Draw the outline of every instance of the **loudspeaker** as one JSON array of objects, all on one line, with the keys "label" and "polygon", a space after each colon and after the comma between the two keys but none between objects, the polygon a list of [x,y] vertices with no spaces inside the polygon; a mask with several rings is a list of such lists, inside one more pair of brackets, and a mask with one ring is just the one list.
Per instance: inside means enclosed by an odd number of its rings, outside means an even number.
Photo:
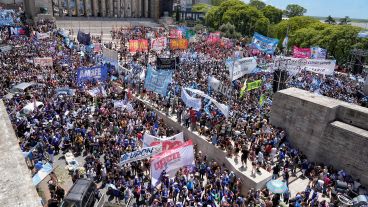
[{"label": "loudspeaker", "polygon": [[286,88],[286,82],[288,75],[287,76],[287,71],[282,70],[276,70],[274,71],[273,88],[273,92],[275,93],[279,90],[287,89]]}]

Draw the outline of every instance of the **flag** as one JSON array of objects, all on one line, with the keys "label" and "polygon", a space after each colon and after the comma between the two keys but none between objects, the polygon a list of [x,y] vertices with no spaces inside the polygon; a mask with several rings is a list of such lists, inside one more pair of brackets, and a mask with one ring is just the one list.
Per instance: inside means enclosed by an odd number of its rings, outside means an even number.
[{"label": "flag", "polygon": [[287,48],[288,44],[288,36],[286,36],[283,41],[282,46],[285,48]]},{"label": "flag", "polygon": [[240,91],[240,98],[242,98],[246,89],[247,84],[247,80],[245,80],[243,85]]},{"label": "flag", "polygon": [[259,105],[262,106],[263,106],[265,98],[266,98],[264,94],[263,93],[260,97],[259,101]]}]

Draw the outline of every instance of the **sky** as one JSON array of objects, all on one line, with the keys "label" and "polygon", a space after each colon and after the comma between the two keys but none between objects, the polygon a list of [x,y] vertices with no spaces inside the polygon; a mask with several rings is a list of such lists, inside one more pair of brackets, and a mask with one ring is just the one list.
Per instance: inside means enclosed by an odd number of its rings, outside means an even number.
[{"label": "sky", "polygon": [[[288,4],[297,4],[302,6],[307,9],[307,13],[304,15],[313,16],[318,16],[327,17],[329,14],[333,17],[341,17],[348,16],[351,18],[368,19],[368,0],[261,0],[268,4],[274,6],[281,9],[285,9]],[[249,0],[244,0],[242,1],[249,2]]]}]

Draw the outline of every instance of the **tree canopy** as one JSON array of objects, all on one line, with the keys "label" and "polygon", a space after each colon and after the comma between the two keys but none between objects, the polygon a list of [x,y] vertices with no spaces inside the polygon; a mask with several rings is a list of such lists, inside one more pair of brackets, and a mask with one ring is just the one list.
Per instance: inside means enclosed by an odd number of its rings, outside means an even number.
[{"label": "tree canopy", "polygon": [[260,10],[264,9],[266,6],[266,5],[263,1],[257,0],[250,0],[250,1],[249,5],[253,6]]},{"label": "tree canopy", "polygon": [[286,10],[284,12],[285,15],[290,18],[293,17],[298,16],[302,16],[308,11],[305,8],[299,5],[295,4],[289,4],[288,6],[287,4]]},{"label": "tree canopy", "polygon": [[325,21],[325,23],[330,24],[336,24],[336,20],[332,17],[331,16],[330,14]]},{"label": "tree canopy", "polygon": [[202,3],[198,4],[196,4],[192,6],[192,11],[195,12],[202,12],[207,13],[211,7],[210,5]]}]

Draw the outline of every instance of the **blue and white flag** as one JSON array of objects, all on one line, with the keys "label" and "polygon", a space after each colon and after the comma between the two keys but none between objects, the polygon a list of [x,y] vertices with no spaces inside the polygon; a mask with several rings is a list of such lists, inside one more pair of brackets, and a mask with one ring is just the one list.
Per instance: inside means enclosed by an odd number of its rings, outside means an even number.
[{"label": "blue and white flag", "polygon": [[13,16],[14,11],[12,10],[0,10],[0,26],[13,26],[14,24],[14,20],[12,14]]},{"label": "blue and white flag", "polygon": [[288,36],[286,36],[283,41],[282,46],[285,48],[287,48],[288,44]]},{"label": "blue and white flag", "polygon": [[96,80],[103,81],[107,80],[108,76],[108,71],[106,66],[95,66],[97,67],[85,68],[78,68],[77,75],[77,82],[80,83],[84,81],[91,80]]},{"label": "blue and white flag", "polygon": [[146,79],[145,77],[144,87],[148,90],[153,91],[163,96],[166,96],[167,92],[167,88],[170,82],[171,84],[172,80],[173,70],[161,70],[157,71],[153,69],[149,66],[147,70]]},{"label": "blue and white flag", "polygon": [[279,41],[278,39],[270,38],[262,35],[256,32],[255,32],[253,37],[251,45],[259,50],[268,54],[273,54],[276,48]]},{"label": "blue and white flag", "polygon": [[328,50],[318,47],[311,47],[311,59],[326,59],[327,51]]},{"label": "blue and white flag", "polygon": [[201,99],[195,98],[190,96],[184,89],[185,88],[182,88],[181,97],[186,106],[190,108],[191,107],[197,111],[199,111],[201,108]]},{"label": "blue and white flag", "polygon": [[32,179],[33,183],[34,186],[38,185],[43,179],[53,171],[53,168],[51,164],[50,163],[46,163],[46,164],[42,166],[42,168],[37,172],[38,173],[34,175]]},{"label": "blue and white flag", "polygon": [[142,149],[121,155],[120,161],[120,165],[123,165],[132,162],[137,161],[148,158],[161,153],[162,151],[162,144],[161,144],[159,145],[158,145],[151,147],[142,148]]}]

